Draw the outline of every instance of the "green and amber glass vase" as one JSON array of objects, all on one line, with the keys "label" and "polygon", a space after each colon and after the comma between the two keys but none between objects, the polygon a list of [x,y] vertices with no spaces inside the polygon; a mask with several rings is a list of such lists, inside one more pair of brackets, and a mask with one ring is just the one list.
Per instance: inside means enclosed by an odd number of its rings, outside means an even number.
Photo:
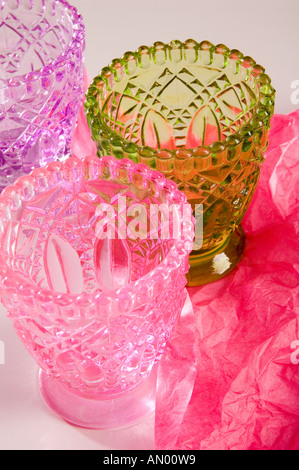
[{"label": "green and amber glass vase", "polygon": [[175,40],[168,44],[157,42],[151,47],[142,46],[135,52],[126,52],[122,58],[113,60],[94,80],[88,91],[85,104],[87,117],[93,138],[98,144],[98,156],[112,154],[118,158],[129,158],[136,162],[142,162],[159,171],[178,184],[179,189],[185,193],[193,208],[202,207],[201,218],[203,224],[203,235],[199,244],[195,239],[194,248],[190,256],[190,269],[187,277],[189,286],[202,285],[223,277],[236,266],[244,251],[245,237],[241,223],[255,190],[268,141],[270,121],[274,111],[275,91],[264,68],[237,50],[232,50],[221,44],[216,46],[206,41],[199,43],[193,40],[182,42]]}]

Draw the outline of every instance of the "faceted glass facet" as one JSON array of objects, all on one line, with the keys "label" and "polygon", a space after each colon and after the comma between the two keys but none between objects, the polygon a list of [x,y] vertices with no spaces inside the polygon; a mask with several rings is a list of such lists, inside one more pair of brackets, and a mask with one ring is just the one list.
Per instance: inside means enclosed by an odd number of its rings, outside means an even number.
[{"label": "faceted glass facet", "polygon": [[69,149],[72,132],[83,94],[83,52],[85,45],[85,32],[83,22],[76,9],[63,0],[2,0],[0,7],[0,190],[12,183],[18,176],[52,160],[64,158]]},{"label": "faceted glass facet", "polygon": [[[151,47],[142,46],[135,52],[128,52],[120,59],[116,59],[95,78],[87,94],[86,110],[93,137],[98,143],[99,156],[112,153],[118,158],[127,157],[144,163],[164,173],[166,177],[176,182],[194,208],[196,204],[203,204],[203,243],[200,249],[193,247],[198,261],[194,264],[201,264],[200,258],[214,252],[205,272],[206,282],[221,276],[218,272],[212,273],[214,254],[225,245],[242,220],[253,195],[258,180],[264,152],[266,148],[271,117],[273,113],[275,92],[263,68],[250,57],[246,57],[237,50],[230,50],[222,44],[215,46],[206,41],[199,44],[192,40],[184,42],[176,41],[166,44],[158,42]],[[229,261],[230,270],[236,264],[238,256]]]},{"label": "faceted glass facet", "polygon": [[[20,177],[14,185],[5,189],[0,198],[0,285],[2,300],[8,311],[18,335],[44,372],[66,390],[88,400],[107,400],[142,384],[148,377],[161,356],[185,301],[184,289],[188,267],[188,256],[192,248],[194,232],[194,223],[191,208],[183,194],[161,174],[151,170],[145,165],[136,165],[130,160],[117,161],[114,157],[92,158],[81,161],[70,157],[65,163],[54,162],[44,168],[35,169],[30,175]],[[165,208],[173,207],[172,215],[166,218]],[[78,416],[78,410],[73,409],[74,417]],[[87,427],[92,422],[83,422]]]}]

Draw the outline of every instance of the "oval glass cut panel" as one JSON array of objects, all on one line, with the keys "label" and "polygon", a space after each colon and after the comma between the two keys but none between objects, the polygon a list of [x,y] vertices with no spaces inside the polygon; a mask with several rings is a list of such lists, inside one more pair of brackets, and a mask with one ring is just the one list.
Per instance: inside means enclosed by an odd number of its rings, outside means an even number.
[{"label": "oval glass cut panel", "polygon": [[165,118],[155,111],[150,109],[145,116],[141,131],[142,145],[155,148],[174,149],[175,147],[171,126],[170,125]]},{"label": "oval glass cut panel", "polygon": [[113,228],[113,237],[107,224],[99,235],[95,245],[94,254],[94,262],[96,277],[99,287],[103,290],[117,290],[130,282],[131,274],[131,254],[126,241],[118,236],[117,230]]},{"label": "oval glass cut panel", "polygon": [[78,254],[72,246],[66,241],[54,234],[49,237],[46,247],[44,263],[46,275],[48,280],[49,288],[57,292],[65,293],[78,294],[82,293],[84,289],[84,283],[81,263]]},{"label": "oval glass cut panel", "polygon": [[220,124],[215,114],[208,105],[203,107],[195,114],[189,127],[186,144],[187,148],[194,148],[198,146],[205,145],[207,146],[212,144],[213,142],[220,141],[222,136],[221,135]]}]

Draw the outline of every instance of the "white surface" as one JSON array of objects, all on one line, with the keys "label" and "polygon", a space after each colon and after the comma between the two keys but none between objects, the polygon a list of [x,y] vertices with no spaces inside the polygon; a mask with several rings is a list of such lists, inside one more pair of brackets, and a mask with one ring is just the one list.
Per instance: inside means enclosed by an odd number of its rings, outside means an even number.
[{"label": "white surface", "polygon": [[207,40],[215,44],[222,43],[231,48],[235,48],[252,57],[265,68],[277,91],[276,113],[286,114],[298,108],[299,104],[292,104],[291,99],[292,92],[291,83],[299,78],[298,46],[299,42],[299,0],[252,0],[248,1],[230,0],[69,0],[83,16],[86,28],[87,44],[85,56],[87,70],[92,78],[113,59],[120,57],[128,50],[136,50],[141,44],[150,45],[156,41],[168,42],[174,39],[184,40],[191,38],[198,41]]},{"label": "white surface", "polygon": [[[158,40],[167,42],[175,38],[183,40],[193,38],[198,41],[207,39],[214,43],[223,43],[232,48],[236,48],[249,55],[265,67],[277,91],[277,101],[276,112],[289,113],[299,106],[291,103],[291,82],[299,79],[298,45],[299,41],[299,0],[252,0],[248,3],[237,0],[157,0],[148,1],[138,0],[70,0],[79,10],[83,16],[87,31],[86,66],[91,77],[95,76],[99,70],[114,58],[119,57],[127,50],[135,50],[142,44],[149,45]],[[1,364],[2,360],[0,355],[0,449],[53,449],[98,449],[154,449],[154,421],[153,417],[139,425],[119,431],[100,431],[86,430],[69,425],[53,414],[44,403],[40,395],[37,383],[38,368],[16,335],[11,322],[6,316],[4,309],[0,305],[0,346],[4,345],[5,353],[5,364]]]},{"label": "white surface", "polygon": [[121,450],[149,450],[154,449],[154,415],[137,425],[117,431],[107,431],[89,430],[73,426],[65,422],[53,413],[43,401],[39,391],[38,382],[38,367],[21,342],[14,331],[12,323],[6,316],[6,312],[0,303],[0,341],[4,344],[5,356],[5,364],[0,356],[0,450]]}]

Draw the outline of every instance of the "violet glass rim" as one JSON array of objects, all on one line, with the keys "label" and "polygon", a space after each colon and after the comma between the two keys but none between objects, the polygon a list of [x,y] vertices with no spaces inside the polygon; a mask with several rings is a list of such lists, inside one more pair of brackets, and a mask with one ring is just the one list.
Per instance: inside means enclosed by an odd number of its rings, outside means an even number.
[{"label": "violet glass rim", "polygon": [[[78,49],[85,50],[85,27],[82,16],[75,7],[71,5],[65,0],[51,0],[53,3],[58,4],[65,8],[69,12],[71,13],[70,18],[71,16],[73,27],[73,33],[68,45],[63,52],[62,52],[50,63],[40,68],[22,75],[15,75],[10,78],[2,78],[0,74],[0,84],[2,83],[6,86],[2,87],[15,87],[38,80],[43,74],[48,76],[55,73],[56,68],[62,67],[64,61],[72,58]],[[43,0],[43,6],[45,9],[45,3],[47,0]],[[17,0],[18,7],[21,0]],[[2,0],[2,3],[7,1],[6,0]]]},{"label": "violet glass rim", "polygon": [[[246,56],[237,49],[231,49],[223,44],[215,45],[206,40],[199,43],[193,39],[189,39],[184,42],[177,40],[172,40],[168,44],[158,41],[151,46],[142,45],[137,50],[124,53],[122,57],[112,60],[109,65],[101,69],[98,75],[93,80],[86,93],[85,108],[88,123],[91,129],[102,129],[108,134],[108,138],[112,141],[116,138],[121,142],[124,150],[128,147],[128,153],[132,153],[132,146],[140,155],[149,156],[156,156],[163,153],[167,153],[171,156],[182,158],[187,157],[205,158],[211,155],[223,152],[227,148],[235,147],[250,138],[258,132],[264,131],[270,127],[270,120],[274,113],[276,91],[271,84],[271,79],[265,72],[265,68],[257,63],[252,57]],[[101,118],[101,111],[98,105],[98,97],[100,93],[100,87],[105,85],[110,92],[113,88],[112,80],[118,81],[117,74],[122,67],[125,74],[131,75],[128,65],[132,62],[136,63],[136,68],[142,69],[140,56],[148,56],[150,63],[155,63],[155,53],[165,51],[165,61],[168,52],[174,50],[181,50],[183,55],[186,51],[193,49],[197,55],[199,50],[209,52],[212,65],[214,54],[223,56],[225,62],[229,59],[235,61],[237,65],[246,68],[253,77],[258,87],[257,103],[254,109],[253,117],[237,131],[222,140],[214,142],[207,146],[198,146],[194,148],[173,149],[155,148],[139,145],[131,142],[110,128]]]},{"label": "violet glass rim", "polygon": [[[10,224],[11,212],[15,212],[21,209],[23,203],[31,200],[36,196],[52,188],[59,186],[62,180],[71,184],[84,179],[94,181],[101,170],[108,167],[113,181],[117,177],[115,173],[116,169],[127,169],[129,172],[143,176],[143,181],[152,182],[170,198],[170,202],[181,205],[185,204],[191,207],[186,197],[177,187],[176,183],[167,179],[163,174],[155,170],[151,170],[148,166],[142,163],[137,164],[128,159],[117,160],[114,156],[105,156],[100,159],[95,156],[88,156],[81,160],[76,157],[70,157],[63,162],[58,161],[52,162],[44,167],[36,168],[27,175],[19,177],[13,185],[7,187],[0,195],[0,238]],[[184,233],[184,238],[173,240],[174,244],[162,262],[150,272],[139,279],[111,292],[101,292],[74,294],[56,292],[35,286],[30,282],[15,282],[14,277],[14,269],[7,265],[6,257],[0,251],[0,281],[4,290],[7,280],[10,287],[18,291],[18,295],[28,296],[32,295],[42,302],[57,302],[67,305],[78,302],[86,302],[93,303],[103,300],[107,304],[117,301],[121,302],[125,300],[133,302],[137,291],[147,292],[149,302],[154,295],[154,285],[161,281],[161,276],[165,282],[174,271],[184,271],[185,275],[188,267],[186,261],[188,256],[192,250],[194,238],[195,218],[191,214],[190,223]],[[183,223],[183,218],[181,214],[179,222]],[[30,187],[30,197],[26,190]]]}]

